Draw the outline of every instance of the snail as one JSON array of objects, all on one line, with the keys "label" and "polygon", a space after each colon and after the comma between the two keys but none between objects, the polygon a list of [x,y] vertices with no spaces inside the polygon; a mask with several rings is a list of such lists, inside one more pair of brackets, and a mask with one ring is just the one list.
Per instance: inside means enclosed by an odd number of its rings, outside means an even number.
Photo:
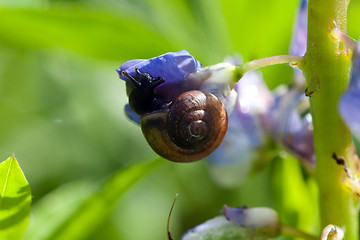
[{"label": "snail", "polygon": [[215,96],[209,92],[200,90],[193,90],[185,92],[176,97],[173,101],[169,102],[164,101],[161,97],[155,93],[155,88],[166,81],[161,77],[154,78],[150,74],[141,72],[135,67],[135,76],[130,76],[125,70],[121,73],[129,80],[126,84],[127,92],[129,99],[129,104],[133,111],[140,116],[140,123],[143,134],[151,148],[159,155],[166,159],[176,162],[191,162],[199,160],[210,154],[220,145],[224,138],[228,127],[228,120],[227,113],[221,101]]}]

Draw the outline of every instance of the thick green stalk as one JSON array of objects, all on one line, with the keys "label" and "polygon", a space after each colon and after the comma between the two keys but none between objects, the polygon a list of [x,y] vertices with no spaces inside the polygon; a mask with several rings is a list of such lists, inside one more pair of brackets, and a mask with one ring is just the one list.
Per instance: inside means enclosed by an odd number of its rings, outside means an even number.
[{"label": "thick green stalk", "polygon": [[340,97],[346,89],[348,84],[351,59],[343,45],[335,42],[330,36],[331,30],[336,27],[341,31],[346,33],[348,0],[309,0],[308,29],[308,34],[307,51],[303,68],[308,84],[307,94],[310,98],[314,127],[314,137],[316,160],[316,177],[319,189],[320,212],[321,226],[324,227],[329,224],[334,224],[345,229],[345,238],[348,240],[358,240],[358,215],[356,207],[356,201],[353,195],[342,184],[341,177],[344,171],[332,158],[333,153],[346,159],[347,164],[350,168],[354,165],[352,145],[350,132],[338,114],[338,102]]}]

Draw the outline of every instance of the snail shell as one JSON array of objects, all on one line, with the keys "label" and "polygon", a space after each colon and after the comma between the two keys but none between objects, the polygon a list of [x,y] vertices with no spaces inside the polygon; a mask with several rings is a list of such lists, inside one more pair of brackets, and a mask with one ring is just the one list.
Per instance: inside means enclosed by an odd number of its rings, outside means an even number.
[{"label": "snail shell", "polygon": [[193,90],[184,93],[180,95],[170,104],[169,108],[163,109],[142,115],[140,120],[142,131],[148,143],[157,154],[169,160],[177,162],[190,162],[198,160],[210,154],[220,145],[224,138],[228,127],[228,119],[226,111],[222,103],[217,97],[210,93],[205,91]]}]

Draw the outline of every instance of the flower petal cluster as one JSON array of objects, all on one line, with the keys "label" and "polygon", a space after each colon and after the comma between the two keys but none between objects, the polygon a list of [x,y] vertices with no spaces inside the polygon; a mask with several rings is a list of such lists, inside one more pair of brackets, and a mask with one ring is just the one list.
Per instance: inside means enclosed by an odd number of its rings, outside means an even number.
[{"label": "flower petal cluster", "polygon": [[[126,80],[128,96],[134,85],[128,80],[128,76],[135,76],[136,70],[149,74],[155,78],[162,78],[165,82],[154,87],[154,94],[162,100],[169,103],[179,95],[190,90],[205,90],[211,92],[222,101],[229,115],[229,126],[227,134],[221,146],[207,158],[210,170],[215,177],[225,185],[231,185],[240,182],[242,177],[246,177],[253,164],[253,159],[261,157],[262,152],[269,140],[275,142],[284,147],[301,159],[313,165],[314,161],[314,153],[312,135],[312,122],[311,115],[303,109],[304,104],[308,107],[301,87],[305,83],[303,75],[300,71],[295,72],[295,87],[286,88],[285,91],[276,91],[272,93],[266,86],[260,74],[254,71],[245,74],[239,82],[235,85],[237,75],[235,63],[222,63],[203,68],[199,62],[185,50],[177,52],[171,52],[149,59],[137,59],[126,62],[117,70],[121,79]],[[294,54],[303,55],[306,49],[306,27],[307,1],[303,0],[299,9],[298,21],[290,51]],[[128,104],[124,109],[128,117],[135,122],[140,123],[140,116],[134,112]]]},{"label": "flower petal cluster", "polygon": [[[128,61],[122,64],[120,68],[117,71],[121,79],[127,82],[127,93],[129,96],[129,80],[122,74],[124,70],[131,76],[135,75],[135,68],[139,69],[142,72],[148,73],[153,77],[162,77],[166,82],[160,85],[155,88],[155,94],[156,94],[166,101],[171,101],[182,93],[190,89],[197,89],[196,83],[192,81],[185,81],[187,76],[200,70],[201,68],[201,63],[192,56],[185,50],[182,50],[177,52],[171,52],[149,59],[137,59]],[[131,109],[129,105],[126,105],[125,112],[130,119],[138,123],[140,122],[140,117]]]},{"label": "flower petal cluster", "polygon": [[274,210],[270,208],[260,207],[253,208],[243,207],[237,207],[235,208],[225,205],[222,211],[225,217],[230,221],[234,223],[239,226],[242,226],[252,230],[253,233],[259,235],[269,237],[276,237],[280,232],[280,222],[278,213]]},{"label": "flower petal cluster", "polygon": [[[127,82],[127,93],[129,97],[131,89],[131,84],[127,78],[123,74],[123,70],[132,77],[135,73],[135,67],[141,72],[150,74],[154,78],[158,77],[162,78],[166,81],[155,88],[155,94],[165,101],[170,102],[183,93],[190,90],[205,90],[210,92],[219,98],[224,104],[227,110],[231,111],[235,101],[234,91],[232,91],[232,86],[235,81],[234,76],[234,65],[227,63],[220,63],[203,69],[201,63],[192,56],[185,50],[181,50],[177,52],[171,52],[149,59],[137,59],[128,61],[122,64],[120,68],[117,71],[121,79]],[[136,123],[140,123],[140,117],[131,109],[129,105],[125,105],[125,111],[128,117]]]},{"label": "flower petal cluster", "polygon": [[257,161],[262,161],[270,141],[274,143],[270,145],[276,145],[283,148],[296,157],[309,169],[313,169],[315,162],[315,157],[314,152],[312,119],[309,109],[309,101],[305,96],[303,91],[294,85],[291,87],[281,86],[272,92],[266,86],[259,72],[253,71],[245,74],[234,88],[237,94],[236,103],[234,109],[229,115],[229,125],[227,134],[219,148],[206,158],[210,172],[217,182],[223,186],[228,187],[236,186],[247,178],[248,174],[252,171]]},{"label": "flower petal cluster", "polygon": [[[269,121],[267,125],[267,131],[271,133],[274,138],[279,142],[288,150],[301,160],[307,165],[314,166],[315,160],[313,140],[313,133],[312,118],[309,112],[309,100],[304,95],[304,91],[303,89],[306,83],[305,79],[302,73],[299,69],[294,69],[294,83],[292,86],[285,88],[280,87],[274,91],[274,103],[267,116],[266,120]],[[302,56],[306,53],[307,37],[307,26],[308,4],[307,0],[301,0],[297,15],[297,16],[289,52],[294,55]]]},{"label": "flower petal cluster", "polygon": [[[308,169],[313,169],[315,161],[312,128],[312,119],[309,110],[309,101],[304,95],[305,78],[299,69],[295,69],[294,76],[294,84],[290,87],[281,86],[272,92],[267,88],[259,71],[252,71],[245,74],[234,88],[237,94],[236,104],[233,111],[229,116],[229,125],[227,134],[219,148],[206,158],[211,173],[217,182],[223,186],[229,187],[236,186],[245,179],[255,166],[257,161],[262,161],[270,141],[284,148],[301,160]],[[307,23],[307,0],[302,0],[299,7],[297,19],[294,30],[292,42],[290,48],[290,53],[296,55],[304,55],[306,51]]]},{"label": "flower petal cluster", "polygon": [[125,71],[132,77],[135,73],[135,67],[139,69],[141,72],[145,72],[149,74],[154,77],[160,77],[165,79],[165,83],[160,85],[155,89],[155,93],[161,96],[166,100],[170,101],[183,92],[189,89],[193,89],[194,87],[191,82],[185,82],[185,78],[190,74],[198,71],[201,67],[201,63],[192,56],[185,50],[182,50],[177,52],[171,52],[149,59],[137,59],[128,61],[121,65],[121,66],[117,71],[119,74],[121,79],[128,81],[126,77],[122,75],[122,72]]},{"label": "flower petal cluster", "polygon": [[313,142],[313,135],[312,118],[309,112],[309,100],[305,97],[304,92],[295,87],[291,87],[293,88],[279,89],[273,93],[275,100],[273,105],[265,118],[267,131],[271,135],[284,147],[297,157],[306,163],[312,165],[315,163],[314,147]]}]

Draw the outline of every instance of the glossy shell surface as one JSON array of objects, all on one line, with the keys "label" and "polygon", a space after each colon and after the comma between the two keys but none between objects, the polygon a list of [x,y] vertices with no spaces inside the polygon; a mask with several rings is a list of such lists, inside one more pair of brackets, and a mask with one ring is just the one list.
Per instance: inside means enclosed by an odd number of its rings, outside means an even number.
[{"label": "glossy shell surface", "polygon": [[144,135],[147,141],[154,151],[161,156],[169,160],[177,162],[190,162],[199,160],[213,152],[221,143],[226,133],[228,125],[228,117],[223,105],[214,95],[205,91],[192,90],[184,93],[178,96],[171,104],[169,108],[153,112],[148,114],[144,114],[141,118],[141,127]]}]

